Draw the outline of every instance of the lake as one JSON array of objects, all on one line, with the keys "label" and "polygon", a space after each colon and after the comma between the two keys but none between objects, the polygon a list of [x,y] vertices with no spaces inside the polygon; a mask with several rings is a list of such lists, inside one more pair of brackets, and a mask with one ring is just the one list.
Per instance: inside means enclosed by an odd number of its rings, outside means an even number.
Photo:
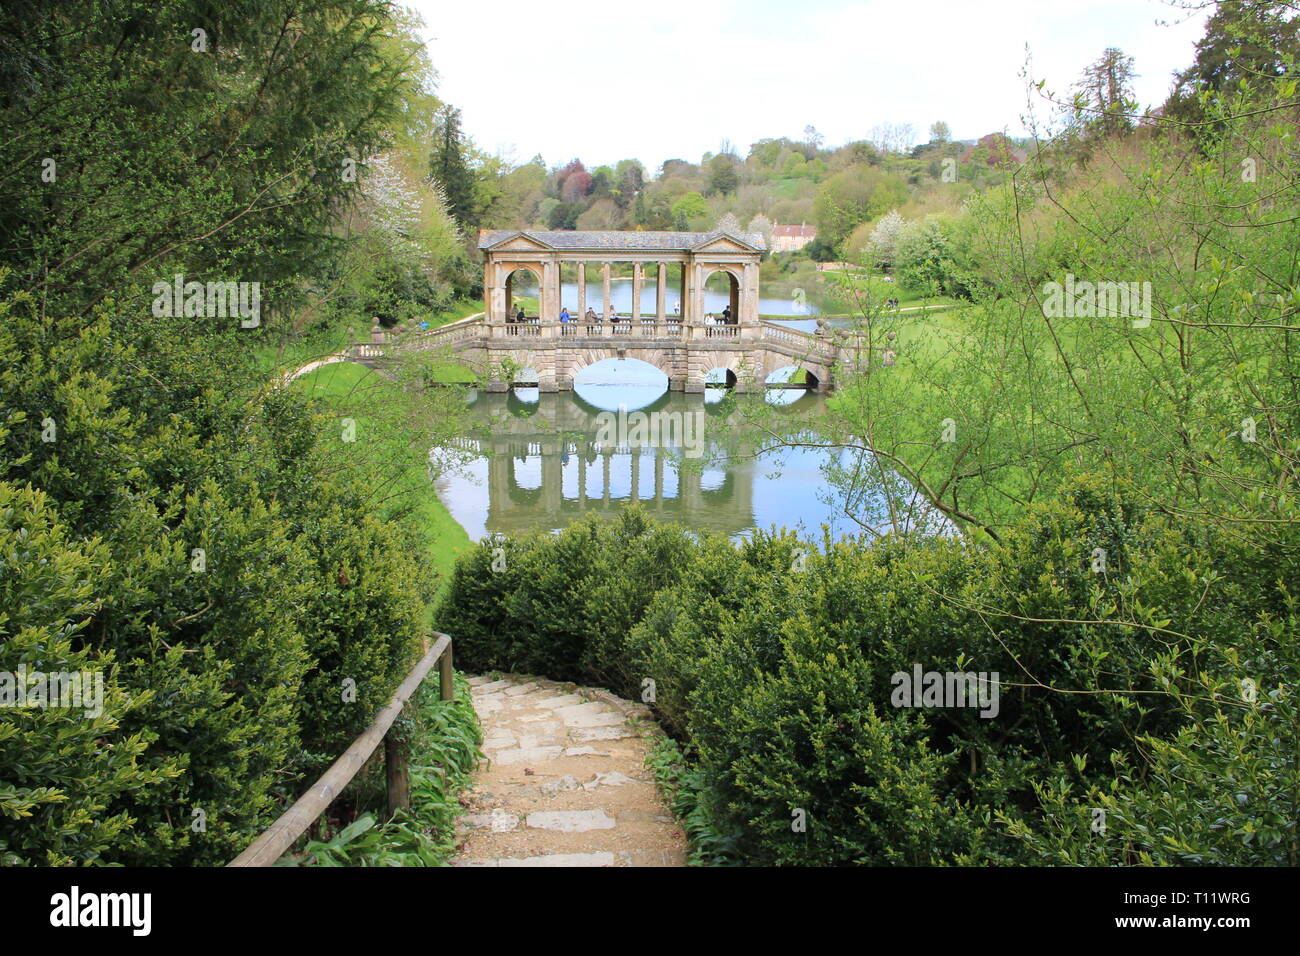
[{"label": "lake", "polygon": [[[822,524],[837,537],[861,531],[843,512],[842,501],[825,478],[824,465],[852,453],[800,448],[755,455],[757,440],[725,452],[702,436],[704,422],[723,423],[722,389],[708,389],[704,395],[666,392],[662,372],[619,369],[609,360],[590,367],[579,376],[573,392],[538,394],[534,388],[505,394],[475,393],[470,400],[472,425],[456,446],[471,456],[437,478],[436,491],[453,516],[476,541],[490,535],[559,530],[586,513],[611,514],[635,500],[654,518],[739,539],[771,526],[799,529],[819,539]],[[768,392],[770,401],[814,422],[827,400],[816,393],[785,389]],[[657,434],[637,434],[637,423],[662,425]],[[434,449],[431,461],[447,457]]]}]

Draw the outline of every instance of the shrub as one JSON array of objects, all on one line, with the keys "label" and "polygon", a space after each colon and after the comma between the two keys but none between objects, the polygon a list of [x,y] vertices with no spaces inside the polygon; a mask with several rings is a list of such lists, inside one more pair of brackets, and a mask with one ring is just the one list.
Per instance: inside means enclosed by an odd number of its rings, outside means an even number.
[{"label": "shrub", "polygon": [[[631,513],[614,522],[584,521],[562,533],[509,543],[511,571],[481,579],[485,549],[465,559],[439,616],[485,665],[608,683],[630,697],[653,678],[659,719],[684,744],[674,758],[673,778],[688,783],[690,826],[712,849],[700,857],[772,864],[1273,863],[1296,860],[1295,753],[1296,605],[1286,582],[1295,578],[1295,550],[1273,528],[1237,538],[1134,507],[1124,487],[1084,476],[1067,481],[1057,502],[1035,506],[998,540],[979,547],[955,539],[890,537],[874,543],[826,540],[819,551],[787,533],[758,534],[738,546],[708,534],[693,540]],[[990,720],[976,708],[896,708],[891,677],[919,665],[925,671],[997,672],[999,712]],[[1090,833],[1093,809],[1107,810],[1106,841]],[[1258,702],[1245,706],[1240,689],[1247,676],[1258,686]]]}]

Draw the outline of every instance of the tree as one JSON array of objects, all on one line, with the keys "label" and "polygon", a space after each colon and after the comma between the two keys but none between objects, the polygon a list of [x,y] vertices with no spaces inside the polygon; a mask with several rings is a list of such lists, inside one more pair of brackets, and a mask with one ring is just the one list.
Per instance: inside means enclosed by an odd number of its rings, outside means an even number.
[{"label": "tree", "polygon": [[708,195],[720,194],[724,196],[735,192],[739,186],[740,180],[735,159],[729,155],[719,155],[709,162]]},{"label": "tree", "polygon": [[645,169],[638,160],[621,160],[615,168],[616,193],[615,198],[621,208],[626,209],[634,202],[644,187],[645,179]]},{"label": "tree", "polygon": [[876,167],[855,166],[835,174],[823,182],[816,196],[814,207],[818,228],[818,238],[828,245],[836,246],[859,224],[875,218],[888,210],[905,202],[907,198],[906,186],[899,178]]},{"label": "tree", "polygon": [[681,196],[671,205],[671,213],[676,223],[682,224],[679,228],[688,228],[685,223],[708,216],[709,208],[707,201],[700,193],[691,191]]},{"label": "tree", "polygon": [[873,127],[868,138],[882,153],[902,153],[910,149],[915,139],[915,133],[912,125],[904,123],[883,123]]},{"label": "tree", "polygon": [[870,235],[865,251],[877,264],[886,269],[893,268],[898,243],[908,225],[908,221],[896,210],[891,210],[877,222]]},{"label": "tree", "polygon": [[617,229],[623,220],[623,213],[612,199],[606,198],[598,200],[578,216],[575,223],[577,230],[601,231]]},{"label": "tree", "polygon": [[739,235],[742,231],[741,224],[738,219],[733,213],[727,212],[720,217],[715,224],[714,229],[716,231],[729,233],[735,235]]},{"label": "tree", "polygon": [[1132,87],[1135,76],[1133,69],[1134,60],[1117,48],[1107,48],[1099,59],[1086,67],[1075,87],[1073,106],[1076,122],[1086,130],[1108,135],[1131,130],[1134,124],[1131,115],[1136,109]]},{"label": "tree", "polygon": [[774,223],[764,214],[758,212],[750,221],[747,227],[747,233],[762,235],[766,244],[770,247],[772,234]]},{"label": "tree", "polygon": [[[21,129],[57,163],[57,189],[22,175],[0,181],[0,671],[35,662],[103,671],[105,718],[6,712],[0,723],[0,864],[225,864],[278,816],[306,776],[373,719],[417,654],[421,613],[434,591],[429,541],[401,510],[411,499],[373,459],[375,444],[339,442],[338,420],[298,390],[273,384],[277,348],[328,302],[369,251],[353,227],[371,216],[368,160],[399,153],[410,165],[405,180],[422,182],[429,172],[428,101],[418,42],[379,0],[322,0],[309,8],[287,0],[203,8],[208,53],[191,52],[195,5],[177,0],[123,0],[108,17],[99,2],[0,4],[0,37],[22,37],[30,69],[0,95],[4,129]],[[199,314],[182,315],[154,291],[180,273],[187,282],[241,285],[250,313],[208,297]],[[393,196],[391,223],[419,234],[425,205]],[[27,168],[30,144],[0,137],[4,169]],[[339,686],[349,676],[357,683],[356,705],[340,707]]]},{"label": "tree", "polygon": [[430,176],[441,188],[449,212],[464,232],[469,233],[477,228],[475,200],[475,177],[468,164],[460,127],[460,111],[448,105],[440,115],[435,141],[435,147],[430,158]]},{"label": "tree", "polygon": [[1251,83],[1272,82],[1287,75],[1300,56],[1300,20],[1292,3],[1259,1],[1248,3],[1219,3],[1207,22],[1205,36],[1196,43],[1196,54],[1192,66],[1178,74],[1175,88],[1165,105],[1166,115],[1181,122],[1198,123],[1205,119],[1200,95],[1231,89],[1244,80]]},{"label": "tree", "polygon": [[576,204],[580,202],[590,193],[592,185],[592,177],[579,160],[575,158],[558,173],[556,181],[558,194],[561,201],[570,204]]},{"label": "tree", "polygon": [[930,142],[940,144],[948,142],[951,138],[950,127],[945,121],[936,121],[930,128]]}]

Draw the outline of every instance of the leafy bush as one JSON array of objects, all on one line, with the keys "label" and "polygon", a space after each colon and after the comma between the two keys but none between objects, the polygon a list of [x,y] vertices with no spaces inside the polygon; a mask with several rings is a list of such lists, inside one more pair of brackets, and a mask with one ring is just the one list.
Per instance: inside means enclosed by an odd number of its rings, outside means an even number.
[{"label": "leafy bush", "polygon": [[[699,860],[764,864],[1273,863],[1295,860],[1295,741],[1296,607],[1286,582],[1297,579],[1294,554],[1271,531],[1243,540],[1138,509],[1123,488],[1083,476],[1068,483],[1056,504],[1036,506],[998,541],[981,548],[947,538],[825,542],[819,551],[790,534],[757,534],[741,544],[652,525],[634,511],[604,524],[587,520],[563,532],[503,542],[507,570],[492,573],[488,545],[465,558],[438,617],[473,650],[475,666],[540,672],[607,684],[632,697],[651,679],[660,721],[684,744],[658,768],[690,826]],[[892,674],[923,670],[998,674],[998,713],[984,718],[978,708],[896,708]],[[1107,810],[1106,841],[1090,831],[1093,807]],[[1244,705],[1239,683],[1259,688],[1256,703]]]}]

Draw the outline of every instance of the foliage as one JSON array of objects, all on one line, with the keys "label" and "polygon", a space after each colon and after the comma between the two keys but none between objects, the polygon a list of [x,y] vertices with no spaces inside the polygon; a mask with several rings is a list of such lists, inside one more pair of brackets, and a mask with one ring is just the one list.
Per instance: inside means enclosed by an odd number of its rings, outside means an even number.
[{"label": "foliage", "polygon": [[[433,585],[417,531],[394,500],[385,461],[339,461],[339,419],[268,379],[257,357],[262,346],[323,319],[341,278],[363,272],[364,244],[349,239],[351,216],[417,239],[443,212],[382,188],[383,170],[364,161],[420,138],[431,114],[426,72],[410,62],[409,23],[380,1],[332,0],[306,8],[287,3],[86,3],[6,5],[0,25],[31,57],[6,61],[15,78],[0,100],[7,128],[24,130],[0,142],[8,169],[36,171],[7,178],[0,213],[0,476],[5,497],[5,548],[43,552],[47,564],[2,571],[3,663],[61,664],[105,673],[106,713],[77,721],[54,711],[0,714],[5,759],[3,852],[8,863],[221,864],[235,856],[293,799],[300,781],[384,704],[412,655]],[[233,314],[155,314],[153,284],[178,274],[187,280],[260,282],[262,313],[246,326]],[[409,248],[372,274],[396,288],[411,277]],[[355,704],[344,705],[340,689],[347,677],[360,685]],[[44,181],[32,160],[47,154],[57,173]],[[392,302],[417,299],[414,279]]]},{"label": "foliage", "polygon": [[[980,550],[955,540],[890,538],[868,549],[850,540],[813,547],[788,534],[760,534],[740,546],[630,519],[602,531],[591,526],[506,542],[506,570],[493,573],[478,554],[466,557],[439,616],[475,654],[475,666],[550,672],[636,695],[652,678],[659,720],[685,744],[650,760],[692,827],[700,857],[775,864],[990,864],[1098,861],[1087,807],[1108,806],[1107,861],[1274,863],[1296,854],[1294,716],[1287,683],[1296,667],[1293,551],[1259,553],[1259,543],[1204,530],[1192,536],[1093,478],[1078,478],[1057,504],[1035,508],[999,542]],[[890,675],[913,669],[999,674],[999,710],[897,708]],[[674,572],[650,581],[640,573],[605,576],[611,557],[659,552],[674,539]],[[581,600],[603,585],[601,604],[630,610],[593,621]],[[1258,704],[1243,708],[1238,687],[1246,675],[1259,684]],[[1098,546],[1110,556],[1105,574],[1090,566]]]},{"label": "foliage", "polygon": [[[481,731],[472,705],[469,685],[457,676],[455,700],[446,703],[438,698],[437,679],[428,679],[407,706],[402,722],[406,723],[411,807],[380,823],[377,809],[362,810],[356,818],[325,838],[306,841],[301,853],[288,853],[277,866],[446,866],[456,849],[456,821],[461,811],[459,797],[480,757]],[[361,805],[375,807],[385,798],[382,786],[365,787],[364,783],[351,789],[367,791]],[[382,775],[377,769],[370,776],[376,785]]]}]

